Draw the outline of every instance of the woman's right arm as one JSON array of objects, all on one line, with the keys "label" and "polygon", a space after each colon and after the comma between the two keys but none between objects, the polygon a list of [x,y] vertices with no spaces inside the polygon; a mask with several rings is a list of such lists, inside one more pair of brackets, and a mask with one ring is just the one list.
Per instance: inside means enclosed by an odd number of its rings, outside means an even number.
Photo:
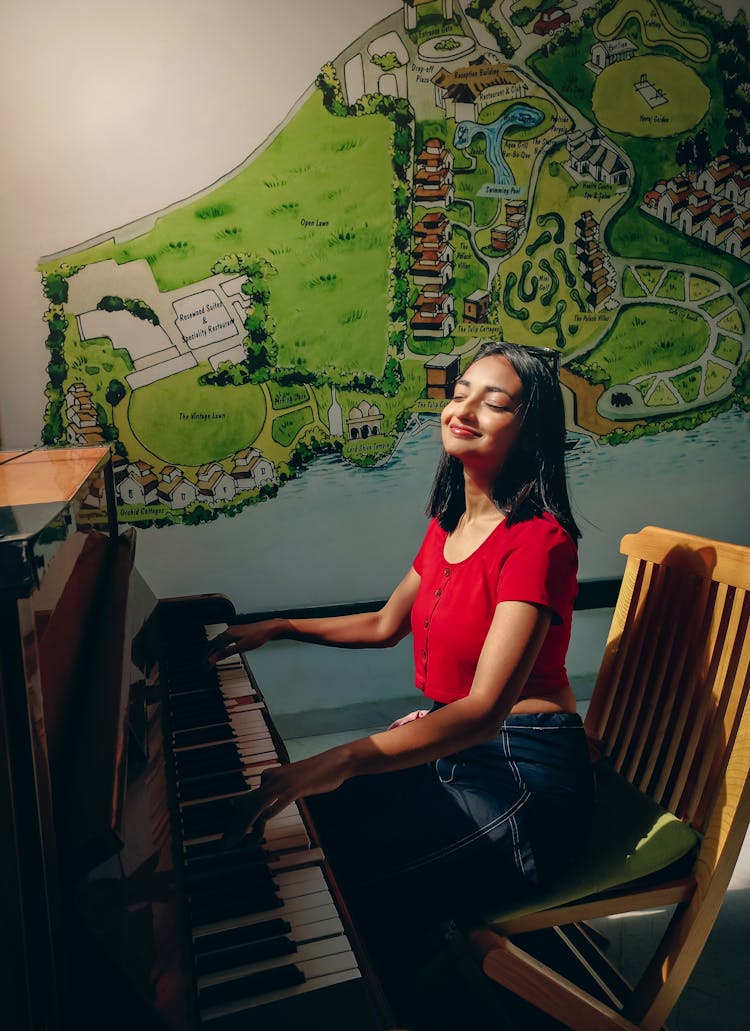
[{"label": "woman's right arm", "polygon": [[285,639],[345,648],[382,648],[394,646],[409,633],[411,611],[421,579],[412,567],[380,610],[349,615],[299,619],[284,617],[231,626],[211,642],[210,661],[216,661],[236,653],[253,650],[272,640]]}]

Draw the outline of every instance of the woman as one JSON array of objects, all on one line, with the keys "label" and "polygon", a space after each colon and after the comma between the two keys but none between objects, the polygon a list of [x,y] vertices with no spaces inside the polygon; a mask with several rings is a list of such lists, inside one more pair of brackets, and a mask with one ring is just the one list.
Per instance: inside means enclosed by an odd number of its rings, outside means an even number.
[{"label": "woman", "polygon": [[309,799],[325,848],[353,906],[377,921],[385,904],[396,909],[421,903],[430,913],[455,916],[538,887],[559,868],[590,810],[591,778],[584,734],[564,666],[576,588],[578,530],[571,514],[564,477],[565,416],[557,377],[542,353],[504,342],[484,345],[460,379],[441,416],[443,451],[428,507],[432,519],[415,562],[382,609],[375,612],[321,619],[278,619],[230,627],[216,642],[216,657],[253,649],[272,639],[285,638],[342,647],[389,647],[413,631],[416,683],[433,705],[425,719],[413,714],[384,731],[265,773],[261,785],[238,811],[240,830],[273,815],[298,798]]}]

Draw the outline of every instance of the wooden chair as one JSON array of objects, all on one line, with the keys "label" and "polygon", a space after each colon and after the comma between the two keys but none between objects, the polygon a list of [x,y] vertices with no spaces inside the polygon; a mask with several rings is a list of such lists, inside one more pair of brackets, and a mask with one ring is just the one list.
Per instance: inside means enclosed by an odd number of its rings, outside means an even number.
[{"label": "wooden chair", "polygon": [[[748,709],[750,646],[750,549],[651,527],[624,538],[621,547],[627,563],[601,668],[585,720],[587,734],[603,756],[597,763],[597,804],[593,830],[574,868],[532,905],[489,914],[469,938],[488,976],[576,1031],[654,1031],[661,1028],[691,974],[718,913],[750,821],[750,713]],[[543,928],[557,928],[547,936],[570,936],[588,919],[671,905],[676,907],[661,941],[634,988],[610,977],[611,967],[600,965],[600,949],[591,959],[593,934],[579,934],[576,950],[585,961],[588,981],[558,970],[515,940]]]}]

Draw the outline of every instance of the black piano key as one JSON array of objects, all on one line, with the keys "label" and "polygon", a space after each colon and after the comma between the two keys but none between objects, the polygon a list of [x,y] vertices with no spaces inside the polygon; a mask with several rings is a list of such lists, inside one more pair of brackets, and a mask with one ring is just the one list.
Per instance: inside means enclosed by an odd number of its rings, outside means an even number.
[{"label": "black piano key", "polygon": [[236,734],[227,716],[223,721],[206,726],[180,730],[176,730],[173,735],[173,743],[175,748],[189,748],[200,745],[204,745],[216,740],[231,741],[236,738]]},{"label": "black piano key", "polygon": [[279,917],[272,919],[210,933],[196,937],[193,943],[193,951],[197,957],[207,953],[229,949],[237,946],[283,936],[291,933],[291,923]]},{"label": "black piano key", "polygon": [[179,699],[182,695],[186,695],[197,689],[203,689],[219,686],[219,677],[213,668],[207,668],[197,669],[193,668],[185,670],[171,669],[168,685],[168,693],[171,698]]},{"label": "black piano key", "polygon": [[180,711],[189,709],[221,696],[221,686],[218,681],[210,682],[196,680],[190,685],[181,684],[182,690],[176,693],[170,693],[170,706],[173,711]]},{"label": "black piano key", "polygon": [[179,677],[172,677],[167,685],[167,693],[171,707],[188,702],[190,698],[197,694],[212,691],[218,693],[221,685],[216,676],[204,675],[200,677],[179,675]]},{"label": "black piano key", "polygon": [[291,964],[248,975],[218,984],[203,987],[198,990],[198,1001],[201,1008],[218,1005],[263,994],[280,989],[303,984],[305,980],[304,973],[295,965]]},{"label": "black piano key", "polygon": [[208,750],[202,753],[196,752],[187,763],[176,763],[180,783],[189,785],[196,780],[200,780],[213,776],[241,771],[247,764],[239,753],[235,744],[217,746],[218,751],[216,756],[211,755]]},{"label": "black piano key", "polygon": [[189,869],[201,859],[213,859],[224,854],[231,855],[244,851],[249,855],[261,855],[262,850],[258,847],[259,843],[252,838],[248,837],[229,848],[218,838],[204,842],[195,842],[186,846],[185,857]]},{"label": "black piano key", "polygon": [[202,776],[207,772],[219,772],[232,768],[232,764],[240,759],[237,743],[231,739],[227,739],[222,742],[212,745],[206,745],[175,754],[175,765],[179,780],[186,780],[191,777]]},{"label": "black piano key", "polygon": [[188,891],[200,891],[203,883],[211,884],[217,880],[230,879],[238,876],[242,876],[255,878],[259,876],[259,868],[267,868],[267,857],[261,849],[251,856],[244,857],[242,861],[235,861],[228,865],[195,870],[187,870],[185,876],[185,882]]},{"label": "black piano key", "polygon": [[195,966],[199,976],[227,970],[252,963],[264,961],[286,955],[290,955],[297,951],[297,945],[287,937],[281,936],[254,942],[246,943],[200,955],[195,958]]},{"label": "black piano key", "polygon": [[202,676],[182,680],[178,683],[173,682],[169,684],[167,689],[170,701],[170,706],[174,708],[189,704],[194,699],[219,693],[221,686],[218,677]]},{"label": "black piano key", "polygon": [[[183,808],[181,812],[183,831],[183,837],[188,840],[224,832],[225,828],[229,826],[235,811],[231,806],[231,799],[218,799],[210,802],[198,803]],[[244,794],[249,791],[246,784]]]},{"label": "black piano key", "polygon": [[192,709],[183,713],[173,713],[171,720],[173,731],[177,733],[215,724],[221,724],[230,720],[227,711],[221,700],[217,699],[215,704],[209,705],[204,705],[197,709]]},{"label": "black piano key", "polygon": [[238,895],[201,901],[188,900],[193,926],[200,926],[271,911],[280,908],[285,904],[274,892],[263,893],[259,892],[254,892],[243,898]]},{"label": "black piano key", "polygon": [[268,892],[276,890],[276,886],[272,876],[267,869],[237,869],[230,873],[224,872],[220,878],[202,878],[198,880],[191,880],[188,884],[188,892],[193,899],[216,897],[229,894],[247,895],[252,890]]},{"label": "black piano key", "polygon": [[[254,871],[256,864],[267,862],[267,856],[257,841],[247,838],[239,847],[232,849],[221,849],[216,842],[207,842],[200,846],[189,846],[185,868],[185,873],[188,883],[222,876],[226,873],[231,875],[235,870],[247,870],[249,875]],[[213,850],[207,850],[205,846],[213,846]]]},{"label": "black piano key", "polygon": [[231,772],[212,773],[189,780],[180,782],[180,798],[182,802],[213,796],[236,794],[248,789],[248,785],[245,776],[240,770]]},{"label": "black piano key", "polygon": [[201,721],[217,712],[224,712],[225,708],[222,697],[217,690],[209,692],[201,692],[185,696],[185,700],[179,704],[172,704],[170,708],[173,724],[178,721],[195,720],[197,725],[201,725]]}]

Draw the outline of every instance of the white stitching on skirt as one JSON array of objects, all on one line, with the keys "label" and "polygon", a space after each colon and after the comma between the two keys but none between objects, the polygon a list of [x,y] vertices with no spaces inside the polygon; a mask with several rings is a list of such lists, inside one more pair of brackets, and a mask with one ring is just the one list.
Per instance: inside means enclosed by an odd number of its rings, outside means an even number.
[{"label": "white stitching on skirt", "polygon": [[[389,876],[404,873],[432,863],[472,844],[506,821],[510,821],[513,835],[516,835],[516,824],[513,818],[520,809],[531,797],[531,793],[527,789],[515,803],[512,807],[485,825],[477,829],[465,837],[421,858],[389,871]],[[520,865],[520,855],[515,860]],[[514,852],[516,851],[514,840]]]},{"label": "white stitching on skirt", "polygon": [[501,737],[504,754],[509,766],[512,771],[518,787],[521,788],[525,787],[516,763],[511,754],[507,730],[504,725],[501,731]]}]

